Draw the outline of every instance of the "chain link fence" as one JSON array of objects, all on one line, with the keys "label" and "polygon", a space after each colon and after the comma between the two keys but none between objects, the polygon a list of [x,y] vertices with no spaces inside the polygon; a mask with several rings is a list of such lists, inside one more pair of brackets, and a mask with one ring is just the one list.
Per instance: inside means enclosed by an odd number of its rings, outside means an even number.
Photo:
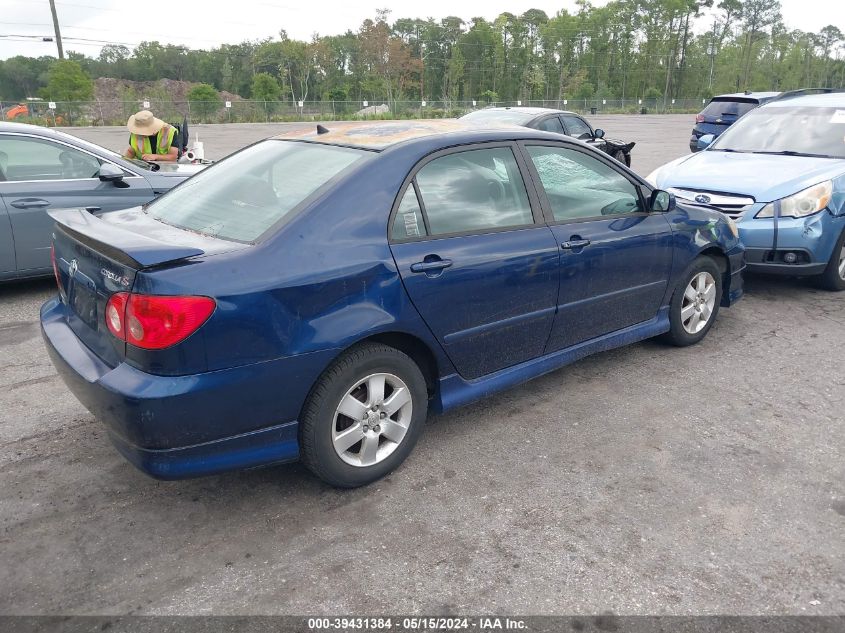
[{"label": "chain link fence", "polygon": [[[174,123],[181,122],[185,117],[191,123],[249,123],[365,119],[455,118],[474,110],[490,106],[541,107],[572,111],[589,115],[611,114],[692,113],[700,111],[706,103],[705,99],[653,99],[574,99],[489,102],[479,101],[310,101],[301,102],[242,100],[223,102],[211,102],[151,100],[142,102],[130,101],[55,102],[37,101],[26,103],[28,112],[17,114],[12,120],[45,125],[96,126],[125,125],[129,116],[142,109],[149,109],[159,118]],[[20,110],[17,103],[0,103],[3,118],[8,120],[12,109]]]}]

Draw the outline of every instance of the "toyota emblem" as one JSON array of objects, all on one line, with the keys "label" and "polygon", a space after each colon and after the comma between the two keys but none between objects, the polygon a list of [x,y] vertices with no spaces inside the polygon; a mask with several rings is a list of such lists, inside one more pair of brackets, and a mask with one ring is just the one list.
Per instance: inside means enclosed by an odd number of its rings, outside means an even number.
[{"label": "toyota emblem", "polygon": [[702,204],[706,204],[710,203],[711,199],[710,196],[704,195],[705,194],[700,194],[694,197],[696,202]]}]

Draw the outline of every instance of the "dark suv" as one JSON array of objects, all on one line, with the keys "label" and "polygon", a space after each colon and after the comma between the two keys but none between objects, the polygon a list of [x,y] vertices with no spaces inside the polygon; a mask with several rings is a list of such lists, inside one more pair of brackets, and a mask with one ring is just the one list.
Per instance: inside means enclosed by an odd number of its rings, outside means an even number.
[{"label": "dark suv", "polygon": [[776,92],[744,92],[717,96],[711,99],[707,106],[696,116],[696,123],[693,129],[689,144],[692,152],[700,151],[697,144],[699,138],[707,134],[711,134],[717,137],[747,112],[777,97],[782,93]]}]

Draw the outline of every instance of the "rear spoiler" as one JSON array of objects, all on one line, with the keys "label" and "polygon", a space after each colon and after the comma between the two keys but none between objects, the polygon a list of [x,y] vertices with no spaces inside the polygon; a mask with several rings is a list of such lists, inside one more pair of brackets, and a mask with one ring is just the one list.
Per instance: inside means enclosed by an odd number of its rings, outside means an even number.
[{"label": "rear spoiler", "polygon": [[143,235],[106,221],[84,210],[85,209],[51,209],[47,214],[56,221],[56,229],[66,234],[70,237],[115,261],[136,268],[146,268],[191,257],[199,256],[205,253],[202,249],[174,244]]}]

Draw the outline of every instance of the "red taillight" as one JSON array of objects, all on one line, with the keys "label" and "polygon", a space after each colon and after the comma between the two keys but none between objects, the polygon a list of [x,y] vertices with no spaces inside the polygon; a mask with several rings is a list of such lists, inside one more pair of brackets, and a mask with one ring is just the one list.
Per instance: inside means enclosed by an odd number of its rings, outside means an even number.
[{"label": "red taillight", "polygon": [[112,295],[106,305],[105,316],[106,325],[111,333],[118,338],[125,341],[125,328],[124,324],[125,320],[126,306],[129,295],[129,293],[121,292]]},{"label": "red taillight", "polygon": [[698,114],[695,119],[696,123],[703,123],[705,120],[704,115],[702,114]]},{"label": "red taillight", "polygon": [[109,300],[106,307],[105,320],[109,331],[118,338],[143,349],[163,349],[184,340],[192,334],[209,318],[216,306],[214,300],[208,297],[143,295],[131,293],[115,293]]}]

